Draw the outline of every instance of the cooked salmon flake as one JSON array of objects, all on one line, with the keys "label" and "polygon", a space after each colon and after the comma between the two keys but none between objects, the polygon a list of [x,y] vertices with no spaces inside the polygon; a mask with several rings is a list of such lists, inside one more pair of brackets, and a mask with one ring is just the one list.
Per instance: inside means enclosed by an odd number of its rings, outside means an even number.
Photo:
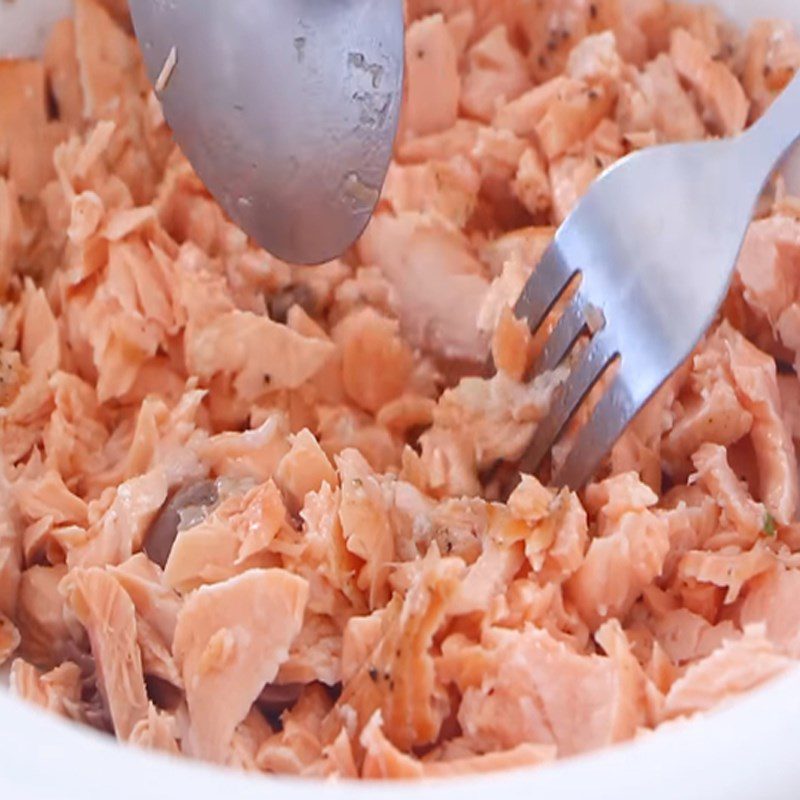
[{"label": "cooked salmon flake", "polygon": [[[530,767],[627,740],[665,723],[714,709],[793,667],[800,658],[800,497],[796,444],[800,434],[800,206],[781,178],[750,228],[724,310],[698,348],[622,437],[592,483],[579,493],[550,487],[546,475],[516,477],[513,470],[569,371],[530,375],[542,344],[513,313],[513,305],[559,226],[600,172],[642,146],[737,134],[760,117],[800,66],[800,39],[790,25],[772,19],[738,33],[712,8],[673,2],[472,0],[407,2],[407,82],[396,150],[376,214],[351,253],[316,268],[286,264],[266,253],[226,218],[173,141],[158,99],[179,61],[173,47],[153,91],[147,81],[124,0],[75,0],[75,17],[56,24],[41,60],[0,61],[0,664],[10,665],[11,691],[33,704],[136,745],[246,770],[329,779],[421,779]],[[552,454],[556,467],[575,433],[571,429]],[[592,309],[586,324],[602,328],[602,310]]]}]

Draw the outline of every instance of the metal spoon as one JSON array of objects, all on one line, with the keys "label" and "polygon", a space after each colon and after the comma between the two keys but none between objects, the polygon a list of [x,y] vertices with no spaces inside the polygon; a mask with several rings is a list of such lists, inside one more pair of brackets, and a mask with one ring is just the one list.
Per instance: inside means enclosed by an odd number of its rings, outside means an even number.
[{"label": "metal spoon", "polygon": [[205,184],[231,218],[267,250],[291,263],[320,263],[340,255],[362,233],[376,205],[391,156],[402,96],[403,62],[403,8],[401,0],[130,0],[131,12],[151,81],[160,83],[159,94],[175,138]]}]

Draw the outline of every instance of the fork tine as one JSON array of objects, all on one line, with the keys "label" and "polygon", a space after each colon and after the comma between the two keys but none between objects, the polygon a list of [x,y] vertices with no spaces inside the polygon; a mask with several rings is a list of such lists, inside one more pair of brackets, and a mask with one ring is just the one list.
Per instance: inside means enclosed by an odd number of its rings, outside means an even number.
[{"label": "fork tine", "polygon": [[561,389],[556,395],[549,413],[541,422],[527,451],[520,462],[520,472],[534,474],[574,413],[616,354],[608,350],[603,335],[599,334],[592,340],[581,354],[577,363]]},{"label": "fork tine", "polygon": [[587,325],[583,305],[577,296],[570,303],[555,327],[533,369],[533,374],[539,374],[555,369],[563,360],[571,350]]},{"label": "fork tine", "polygon": [[591,478],[616,441],[622,434],[636,414],[636,406],[625,387],[625,383],[621,372],[616,376],[595,409],[590,419],[581,430],[565,462],[555,477],[555,484],[577,490],[583,487]]},{"label": "fork tine", "polygon": [[515,316],[526,320],[532,333],[536,331],[572,279],[577,274],[578,270],[570,268],[561,256],[557,247],[554,243],[549,246],[536,269],[526,284],[515,307]]}]

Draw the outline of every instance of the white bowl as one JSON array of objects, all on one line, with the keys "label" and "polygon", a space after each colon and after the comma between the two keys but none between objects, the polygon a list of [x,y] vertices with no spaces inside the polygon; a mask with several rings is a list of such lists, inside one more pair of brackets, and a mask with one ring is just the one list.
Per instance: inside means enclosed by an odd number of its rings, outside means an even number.
[{"label": "white bowl", "polygon": [[[110,740],[21,704],[0,689],[0,797],[12,800],[92,800],[109,797],[115,800],[174,800],[188,795],[193,800],[259,800],[277,796],[284,800],[460,800],[483,800],[490,796],[544,800],[677,800],[799,800],[800,786],[800,669],[709,716],[671,725],[634,742],[546,767],[426,784],[326,784],[238,774],[118,746]],[[70,10],[70,0],[0,0],[0,56],[36,54],[51,24]],[[800,29],[800,2],[796,0],[717,0],[730,17],[744,25],[758,17],[776,17],[795,21]],[[800,179],[800,159],[793,159],[791,172]]]}]

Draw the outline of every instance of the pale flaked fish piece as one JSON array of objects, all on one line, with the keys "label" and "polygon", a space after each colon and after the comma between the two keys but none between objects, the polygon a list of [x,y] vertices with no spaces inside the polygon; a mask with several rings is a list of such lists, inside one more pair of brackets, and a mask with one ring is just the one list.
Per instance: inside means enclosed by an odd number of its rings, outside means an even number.
[{"label": "pale flaked fish piece", "polygon": [[128,740],[137,723],[147,717],[149,705],[142,668],[141,653],[136,640],[136,618],[134,604],[111,574],[97,567],[87,569],[73,568],[62,583],[62,590],[70,607],[88,634],[97,670],[100,690],[110,713],[116,735],[122,740]]},{"label": "pale flaked fish piece", "polygon": [[224,762],[236,726],[244,719],[264,686],[274,680],[301,626],[309,588],[305,581],[283,570],[252,570],[220,584],[200,588],[187,598],[178,616],[173,649],[185,685],[190,723],[184,746],[188,753],[213,761]]}]

